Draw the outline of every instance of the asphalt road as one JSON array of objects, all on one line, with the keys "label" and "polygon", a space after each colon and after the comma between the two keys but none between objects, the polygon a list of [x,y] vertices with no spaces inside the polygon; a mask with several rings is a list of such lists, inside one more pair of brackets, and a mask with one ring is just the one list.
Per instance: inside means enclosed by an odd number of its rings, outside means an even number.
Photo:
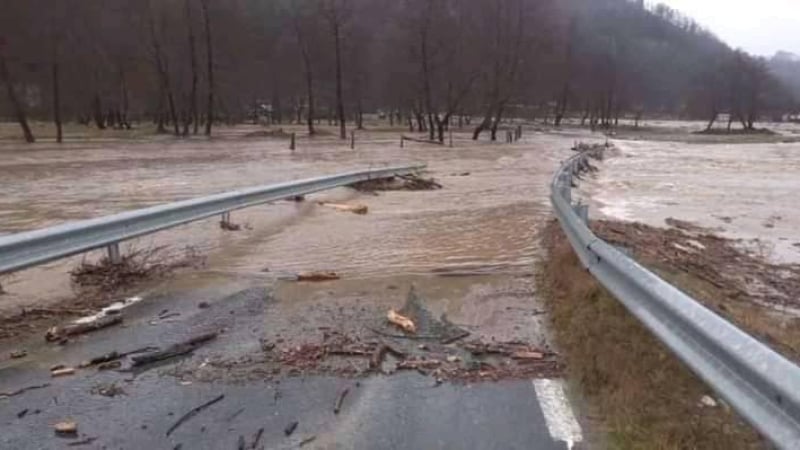
[{"label": "asphalt road", "polygon": [[[55,449],[72,448],[105,449],[221,449],[250,448],[262,428],[257,448],[384,449],[561,449],[580,440],[580,432],[557,382],[522,380],[469,384],[436,383],[433,378],[410,372],[351,379],[326,376],[279,377],[261,380],[224,378],[203,382],[186,382],[173,375],[185,367],[196,367],[217,354],[232,358],[255,351],[265,323],[263,317],[273,299],[269,289],[237,279],[226,284],[184,290],[178,293],[149,296],[125,310],[125,326],[102,330],[82,337],[61,348],[38,339],[17,343],[30,351],[27,358],[0,362],[0,393],[42,383],[49,386],[4,399],[0,395],[0,449]],[[115,350],[128,350],[158,343],[174,342],[208,329],[227,329],[222,336],[184,359],[172,360],[141,372],[80,370],[76,375],[51,379],[48,369],[58,363],[74,366],[87,358]],[[220,395],[225,397],[183,423],[169,437],[166,432],[187,412]],[[69,418],[78,424],[78,436],[70,438],[56,436],[52,425]],[[97,394],[98,387],[113,384],[124,391],[112,398]],[[152,320],[165,308],[182,313],[179,317],[162,321]],[[334,413],[334,406],[344,389],[349,390],[338,415]],[[289,437],[284,430],[295,421],[298,425]],[[197,308],[199,301],[210,302],[210,308]]]}]

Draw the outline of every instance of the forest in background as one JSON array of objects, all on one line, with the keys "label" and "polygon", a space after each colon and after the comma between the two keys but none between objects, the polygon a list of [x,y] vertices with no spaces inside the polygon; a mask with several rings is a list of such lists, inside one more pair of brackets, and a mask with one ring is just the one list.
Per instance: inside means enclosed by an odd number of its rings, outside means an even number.
[{"label": "forest in background", "polygon": [[0,116],[18,121],[28,142],[36,140],[26,123],[30,120],[56,122],[60,142],[62,122],[79,122],[102,129],[154,126],[155,131],[183,136],[212,132],[213,124],[252,121],[306,124],[311,135],[321,122],[337,125],[343,139],[348,127],[363,128],[365,114],[376,114],[392,125],[403,125],[442,141],[449,126],[470,127],[475,140],[484,135],[494,140],[501,120],[510,117],[543,120],[559,126],[566,117],[595,128],[612,128],[625,118],[636,124],[645,116],[706,120],[710,129],[723,118],[727,125],[754,132],[759,120],[780,120],[798,112],[798,65],[776,57],[768,61],[731,48],[691,19],[663,5],[648,6],[641,0],[66,0],[5,0],[0,26]]}]

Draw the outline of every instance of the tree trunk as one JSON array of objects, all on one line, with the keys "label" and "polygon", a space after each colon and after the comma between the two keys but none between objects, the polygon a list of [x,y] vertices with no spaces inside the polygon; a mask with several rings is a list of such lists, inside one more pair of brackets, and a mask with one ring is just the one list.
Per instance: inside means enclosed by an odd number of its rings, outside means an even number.
[{"label": "tree trunk", "polygon": [[491,107],[487,112],[483,119],[474,130],[472,138],[474,140],[478,140],[483,131],[484,131],[490,127],[492,118],[493,116]]},{"label": "tree trunk", "polygon": [[497,133],[498,128],[500,123],[501,122],[505,107],[505,102],[504,102],[497,106],[494,123],[492,123],[491,134],[491,139],[493,142],[496,141]]},{"label": "tree trunk", "polygon": [[184,130],[184,136],[188,135],[189,129],[188,124],[190,120],[193,125],[193,133],[198,134],[198,111],[197,102],[198,80],[198,68],[196,52],[196,41],[191,12],[190,0],[185,0],[185,14],[187,23],[190,57],[191,79],[191,84],[189,113],[189,117]]},{"label": "tree trunk", "polygon": [[6,86],[8,97],[18,122],[23,131],[24,137],[27,143],[34,143],[35,139],[28,124],[26,113],[24,107],[17,97],[14,87],[14,84],[7,65],[6,60],[1,48],[0,49],[0,79]]},{"label": "tree trunk", "polygon": [[272,115],[271,119],[273,123],[282,124],[282,107],[280,94],[278,89],[274,89],[273,93],[272,102]]},{"label": "tree trunk", "polygon": [[706,130],[707,131],[708,131],[712,130],[713,126],[717,120],[718,114],[716,110],[712,111],[712,116],[707,125]]},{"label": "tree trunk", "polygon": [[61,116],[60,95],[59,63],[55,56],[52,65],[53,98],[54,117],[54,121],[56,128],[56,140],[59,144],[63,142],[62,120]]},{"label": "tree trunk", "polygon": [[207,68],[208,90],[208,94],[205,132],[206,136],[211,136],[212,130],[212,124],[214,120],[214,83],[212,35],[209,10],[208,9],[208,0],[201,0],[201,4],[203,12],[206,38],[207,56]]},{"label": "tree trunk", "polygon": [[333,20],[333,28],[335,51],[336,89],[337,117],[339,122],[340,132],[340,139],[347,139],[343,97],[343,90],[341,51],[339,22]]},{"label": "tree trunk", "polygon": [[120,80],[121,98],[120,123],[122,127],[129,130],[132,128],[128,118],[129,106],[129,98],[126,78],[123,70],[120,70]]},{"label": "tree trunk", "polygon": [[357,128],[358,130],[362,130],[364,129],[363,124],[363,114],[362,101],[360,97],[360,95],[357,102],[356,121]]},{"label": "tree trunk", "polygon": [[180,137],[180,131],[176,108],[169,75],[169,70],[167,62],[164,58],[156,30],[155,17],[149,0],[147,0],[147,10],[153,50],[153,56],[155,61],[156,67],[161,83],[163,95],[165,93],[168,103],[168,110],[174,129],[174,134]]},{"label": "tree trunk", "polygon": [[102,111],[102,105],[101,101],[100,94],[96,92],[93,98],[92,103],[93,118],[98,129],[102,130],[106,129],[105,118]]},{"label": "tree trunk", "polygon": [[313,73],[310,64],[310,59],[306,51],[304,54],[304,60],[306,69],[305,72],[308,105],[307,122],[309,135],[314,135],[315,133],[314,125],[315,113],[315,101],[313,83]]}]

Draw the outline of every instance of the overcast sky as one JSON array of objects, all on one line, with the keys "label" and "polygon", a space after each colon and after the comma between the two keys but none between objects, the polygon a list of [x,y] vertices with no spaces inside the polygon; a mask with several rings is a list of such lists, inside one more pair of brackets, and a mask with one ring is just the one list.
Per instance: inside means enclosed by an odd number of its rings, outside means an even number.
[{"label": "overcast sky", "polygon": [[752,53],[769,57],[779,50],[785,50],[800,55],[800,0],[654,0],[653,3],[664,3],[692,17],[699,23],[735,48],[740,47]]}]

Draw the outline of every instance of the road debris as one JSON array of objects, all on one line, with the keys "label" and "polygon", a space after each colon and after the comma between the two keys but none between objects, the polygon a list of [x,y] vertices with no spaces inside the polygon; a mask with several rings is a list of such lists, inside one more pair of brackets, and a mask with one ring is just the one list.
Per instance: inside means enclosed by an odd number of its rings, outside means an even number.
[{"label": "road debris", "polygon": [[91,263],[84,261],[70,272],[72,283],[81,288],[95,290],[99,292],[116,292],[124,288],[149,279],[165,276],[180,268],[202,265],[203,259],[193,248],[187,248],[184,256],[176,257],[165,252],[166,245],[147,249],[133,250],[121,256],[120,262],[112,263],[108,258],[102,258],[98,263]]},{"label": "road debris", "polygon": [[526,351],[522,351],[518,352],[511,353],[511,358],[517,360],[540,360],[544,358],[544,354],[540,352]]},{"label": "road debris", "polygon": [[55,378],[56,377],[57,377],[67,376],[75,374],[76,370],[73,368],[69,367],[65,367],[65,368],[58,369],[51,371],[51,376]]},{"label": "road debris", "polygon": [[[130,355],[147,352],[157,351],[159,347],[149,346],[144,347],[129,351],[120,353],[115,351],[102,355],[94,357],[89,360],[81,362],[78,368],[85,368],[112,362]],[[99,369],[102,370],[107,370],[107,366],[106,369]]]},{"label": "road debris", "polygon": [[245,411],[245,408],[240,408],[226,419],[227,422],[231,422],[232,421],[241,414]]},{"label": "road debris", "polygon": [[166,435],[169,436],[179,427],[184,423],[201,412],[205,409],[219,402],[224,399],[224,394],[220,394],[220,395],[209,401],[191,410],[185,414],[177,421],[167,430]]},{"label": "road debris", "polygon": [[262,437],[264,431],[263,427],[258,430],[257,431],[254,436],[251,444],[249,448],[252,449],[256,449],[258,446]]},{"label": "road debris", "polygon": [[112,398],[121,395],[127,395],[125,391],[115,383],[111,382],[113,383],[95,385],[90,392],[95,395],[99,395]]},{"label": "road debris", "polygon": [[333,412],[338,415],[341,410],[341,408],[346,397],[349,393],[349,388],[344,388],[340,393],[337,398],[334,408]]},{"label": "road debris", "polygon": [[13,397],[19,395],[28,391],[33,390],[45,388],[50,386],[49,382],[44,384],[30,386],[21,388],[13,391],[7,392],[0,392],[0,398]]},{"label": "road debris", "polygon": [[67,444],[67,446],[74,447],[88,445],[92,444],[92,443],[98,439],[97,437],[89,437],[82,440],[73,442]]},{"label": "road debris", "polygon": [[286,426],[284,430],[284,433],[287,437],[292,435],[296,429],[298,427],[299,423],[298,421],[293,421]]},{"label": "road debris", "polygon": [[328,281],[339,280],[340,276],[334,272],[329,271],[327,272],[302,272],[297,275],[297,281],[302,282],[313,282]]},{"label": "road debris", "polygon": [[91,366],[109,362],[119,359],[122,356],[117,352],[115,351],[110,353],[96,357],[86,361],[81,362],[78,367],[81,368],[86,368]]},{"label": "road debris", "polygon": [[202,345],[218,337],[218,333],[213,332],[197,336],[180,343],[174,344],[162,351],[156,351],[142,355],[132,357],[133,367],[140,366],[186,354],[191,353]]},{"label": "road debris", "polygon": [[169,313],[162,315],[158,316],[158,319],[161,320],[169,319],[170,318],[180,316],[181,314],[177,312],[171,312],[173,313]]},{"label": "road debris", "polygon": [[370,369],[376,370],[381,368],[385,357],[388,352],[399,359],[403,359],[407,356],[393,347],[386,344],[384,344],[377,347],[372,356],[370,360]]},{"label": "road debris", "polygon": [[426,179],[414,174],[410,175],[404,175],[364,181],[349,186],[359,191],[366,192],[389,191],[412,191],[435,190],[441,189],[444,187],[433,179]]},{"label": "road debris", "polygon": [[78,424],[74,421],[70,420],[67,420],[56,423],[54,426],[54,430],[56,435],[63,436],[73,436],[77,434]]},{"label": "road debris", "polygon": [[59,327],[58,326],[50,328],[45,335],[45,340],[49,342],[57,341],[72,336],[88,333],[122,323],[123,319],[122,315],[106,315],[89,322],[81,323],[75,323]]},{"label": "road debris", "polygon": [[11,352],[10,353],[10,358],[13,359],[18,359],[26,357],[28,353],[25,349],[21,349],[19,350],[15,350]]},{"label": "road debris", "polygon": [[368,212],[368,206],[361,204],[352,205],[335,203],[322,201],[317,202],[318,205],[327,207],[343,212],[348,212],[360,215],[366,215]]},{"label": "road debris", "polygon": [[409,333],[416,333],[416,326],[412,320],[398,313],[394,310],[390,309],[387,315],[387,320],[391,323],[399,327],[405,331]]},{"label": "road debris", "polygon": [[434,369],[439,367],[442,365],[442,361],[437,360],[421,359],[408,359],[397,364],[397,370],[411,370],[430,369]]},{"label": "road debris", "polygon": [[316,440],[316,435],[312,435],[302,440],[298,445],[298,447],[303,447],[306,445],[311,443]]},{"label": "road debris", "polygon": [[22,418],[26,416],[30,410],[27,408],[17,413],[17,418],[21,419]]},{"label": "road debris", "polygon": [[711,396],[705,395],[701,397],[699,404],[700,407],[708,407],[712,408],[717,406],[717,401],[712,398]]},{"label": "road debris", "polygon": [[97,370],[100,371],[105,371],[117,369],[121,368],[122,362],[118,360],[116,361],[111,361],[104,363],[102,363],[97,366]]}]

